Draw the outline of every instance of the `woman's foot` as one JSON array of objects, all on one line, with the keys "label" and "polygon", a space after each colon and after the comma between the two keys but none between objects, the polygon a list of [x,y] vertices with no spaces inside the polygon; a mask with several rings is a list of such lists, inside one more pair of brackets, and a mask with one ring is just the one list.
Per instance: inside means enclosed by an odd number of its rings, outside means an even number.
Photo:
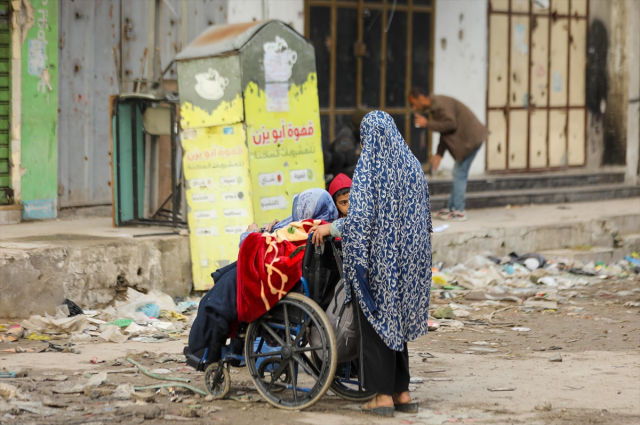
[{"label": "woman's foot", "polygon": [[393,397],[394,406],[396,411],[407,413],[418,413],[418,403],[412,401],[409,391],[406,391],[401,393],[395,393]]},{"label": "woman's foot", "polygon": [[377,394],[374,398],[364,405],[363,406],[362,410],[369,413],[374,414],[385,417],[392,417],[395,409],[394,404],[394,400],[392,396],[380,394]]}]

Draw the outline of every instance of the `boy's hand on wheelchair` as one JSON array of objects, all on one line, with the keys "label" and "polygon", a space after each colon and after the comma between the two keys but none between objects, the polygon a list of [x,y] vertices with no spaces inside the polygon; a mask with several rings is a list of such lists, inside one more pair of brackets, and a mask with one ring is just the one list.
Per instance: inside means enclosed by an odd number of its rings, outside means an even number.
[{"label": "boy's hand on wheelchair", "polygon": [[256,231],[260,230],[259,229],[258,225],[255,223],[253,223],[247,228],[247,232]]},{"label": "boy's hand on wheelchair", "polygon": [[329,224],[325,224],[323,225],[319,225],[315,230],[312,237],[312,241],[314,245],[318,246],[322,244],[324,244],[324,237],[330,235],[330,231],[331,225]]}]

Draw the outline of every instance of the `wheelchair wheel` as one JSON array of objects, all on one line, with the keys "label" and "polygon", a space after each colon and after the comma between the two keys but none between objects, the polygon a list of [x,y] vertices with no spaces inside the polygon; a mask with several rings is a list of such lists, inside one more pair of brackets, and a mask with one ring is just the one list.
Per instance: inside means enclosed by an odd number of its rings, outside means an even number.
[{"label": "wheelchair wheel", "polygon": [[[208,393],[214,397],[214,399],[223,399],[230,393],[230,374],[228,369],[224,366],[220,367],[218,363],[213,363],[205,370],[205,386]],[[217,374],[219,366],[221,372]]]},{"label": "wheelchair wheel", "polygon": [[[324,312],[315,302],[301,294],[289,293],[272,309],[260,318],[249,325],[245,346],[245,359],[252,380],[259,393],[273,406],[287,410],[299,410],[312,406],[324,395],[332,384],[337,362],[336,342],[333,329]],[[321,345],[309,347],[308,332],[314,327],[320,330]],[[314,362],[311,357],[315,351],[323,361],[319,363]],[[265,359],[259,366],[257,364],[261,357]],[[263,349],[264,345],[268,345],[270,349]]]},{"label": "wheelchair wheel", "polygon": [[[359,388],[359,379],[357,375],[359,371],[359,364],[357,359],[351,360],[353,361],[338,364],[334,378],[330,388],[339,397],[349,401],[360,402],[364,402],[373,398],[377,394],[374,392]],[[321,361],[317,355],[313,353],[312,358],[315,364],[319,365]]]},{"label": "wheelchair wheel", "polygon": [[364,390],[366,389],[359,390],[359,386],[357,374],[359,370],[358,361],[354,360],[350,362],[339,364],[331,387],[331,390],[340,397],[348,401],[361,402],[367,401],[373,398],[376,394],[375,392]]}]

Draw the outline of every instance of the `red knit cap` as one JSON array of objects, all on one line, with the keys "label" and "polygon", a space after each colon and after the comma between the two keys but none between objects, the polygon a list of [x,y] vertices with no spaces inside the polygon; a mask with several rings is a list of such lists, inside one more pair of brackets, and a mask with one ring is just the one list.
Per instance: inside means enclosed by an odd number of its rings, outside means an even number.
[{"label": "red knit cap", "polygon": [[342,189],[346,188],[350,188],[352,184],[352,180],[346,175],[341,173],[334,178],[329,187],[329,194],[333,197],[336,192]]}]

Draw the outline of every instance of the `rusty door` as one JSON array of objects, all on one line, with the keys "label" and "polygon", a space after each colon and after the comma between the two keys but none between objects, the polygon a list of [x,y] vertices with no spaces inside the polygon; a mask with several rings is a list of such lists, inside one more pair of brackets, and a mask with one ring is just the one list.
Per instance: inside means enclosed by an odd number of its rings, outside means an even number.
[{"label": "rusty door", "polygon": [[351,116],[359,106],[367,110],[380,109],[392,115],[400,131],[418,159],[423,162],[427,160],[428,154],[427,132],[413,126],[413,112],[408,101],[407,94],[413,85],[418,84],[431,88],[433,72],[433,31],[434,7],[431,0],[305,0],[305,35],[315,46],[323,145],[333,140],[342,127],[350,122]]},{"label": "rusty door", "polygon": [[583,166],[586,160],[586,118],[585,95],[588,0],[490,0],[489,5],[489,65],[487,95],[487,122],[491,133],[487,142],[487,171],[492,172],[509,172],[563,169],[574,166]]},{"label": "rusty door", "polygon": [[[176,54],[208,26],[224,23],[228,0],[135,0],[105,0],[85,1],[59,0],[60,57],[58,142],[59,156],[59,206],[65,207],[111,204],[111,192],[109,96],[119,94],[119,84],[122,92],[132,92],[134,80],[152,77],[154,59],[158,60],[165,77],[165,84],[170,90],[175,88],[176,71],[172,61]],[[160,26],[158,48],[148,52],[145,66],[144,51],[154,44],[154,23]],[[154,7],[159,7],[158,19],[155,23]],[[118,59],[117,64],[114,58],[114,48]]]}]

